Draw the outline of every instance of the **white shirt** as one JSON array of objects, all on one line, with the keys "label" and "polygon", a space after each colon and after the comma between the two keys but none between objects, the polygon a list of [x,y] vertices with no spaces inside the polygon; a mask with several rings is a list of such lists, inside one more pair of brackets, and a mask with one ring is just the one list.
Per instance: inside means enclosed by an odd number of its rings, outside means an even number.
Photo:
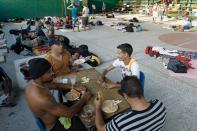
[{"label": "white shirt", "polygon": [[130,65],[130,68],[129,65],[125,65],[123,61],[121,61],[118,59],[114,61],[112,65],[114,66],[112,67],[116,67],[121,68],[121,72],[124,79],[125,76],[138,76],[136,77],[140,78],[140,72],[138,63],[135,61]]},{"label": "white shirt", "polygon": [[82,13],[83,18],[84,17],[88,17],[89,15],[89,8],[88,7],[84,7]]}]

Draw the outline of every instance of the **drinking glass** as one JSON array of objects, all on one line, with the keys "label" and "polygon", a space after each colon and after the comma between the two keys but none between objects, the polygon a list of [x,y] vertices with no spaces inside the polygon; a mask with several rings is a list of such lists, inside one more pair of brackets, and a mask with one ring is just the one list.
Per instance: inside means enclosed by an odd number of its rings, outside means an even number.
[{"label": "drinking glass", "polygon": [[73,89],[73,87],[76,83],[76,76],[72,76],[71,78],[70,76],[70,80],[72,87]]},{"label": "drinking glass", "polygon": [[82,116],[83,117],[85,122],[87,126],[90,126],[94,124],[94,106],[90,105],[86,105],[83,107],[83,111]]}]

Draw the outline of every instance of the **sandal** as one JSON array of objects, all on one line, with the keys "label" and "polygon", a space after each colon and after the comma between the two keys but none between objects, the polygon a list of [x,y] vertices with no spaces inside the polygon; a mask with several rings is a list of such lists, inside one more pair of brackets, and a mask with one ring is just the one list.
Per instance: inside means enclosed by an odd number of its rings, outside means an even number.
[{"label": "sandal", "polygon": [[16,103],[14,99],[14,97],[10,96],[8,96],[8,97],[4,99],[0,105],[0,107],[13,107],[17,104]]}]

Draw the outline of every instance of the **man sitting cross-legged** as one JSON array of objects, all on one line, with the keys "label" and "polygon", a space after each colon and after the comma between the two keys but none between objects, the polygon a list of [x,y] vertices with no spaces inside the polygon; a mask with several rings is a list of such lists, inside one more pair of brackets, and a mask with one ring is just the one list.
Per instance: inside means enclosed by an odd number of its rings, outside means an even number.
[{"label": "man sitting cross-legged", "polygon": [[34,114],[35,116],[40,118],[45,126],[46,130],[55,131],[86,131],[86,129],[79,119],[76,115],[81,109],[84,104],[90,99],[91,95],[92,94],[88,91],[84,91],[80,99],[77,103],[70,107],[68,107],[61,103],[57,103],[52,95],[49,90],[52,89],[60,89],[64,90],[69,89],[66,85],[64,86],[61,84],[56,84],[56,86],[52,86],[55,88],[52,88],[48,85],[53,79],[54,74],[51,65],[46,59],[42,58],[36,58],[29,61],[29,67],[32,80],[27,85],[25,93],[26,93],[27,102],[31,110]]}]

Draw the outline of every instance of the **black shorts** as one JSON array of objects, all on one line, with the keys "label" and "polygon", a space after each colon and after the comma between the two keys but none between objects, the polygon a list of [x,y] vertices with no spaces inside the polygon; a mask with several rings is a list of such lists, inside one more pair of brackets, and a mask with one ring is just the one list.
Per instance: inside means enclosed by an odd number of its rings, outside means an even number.
[{"label": "black shorts", "polygon": [[82,17],[82,25],[83,25],[87,26],[88,24],[88,17]]},{"label": "black shorts", "polygon": [[71,121],[72,121],[71,127],[69,129],[65,129],[63,125],[59,122],[59,119],[55,125],[50,131],[87,131],[87,129],[86,128],[78,117],[73,117]]}]

